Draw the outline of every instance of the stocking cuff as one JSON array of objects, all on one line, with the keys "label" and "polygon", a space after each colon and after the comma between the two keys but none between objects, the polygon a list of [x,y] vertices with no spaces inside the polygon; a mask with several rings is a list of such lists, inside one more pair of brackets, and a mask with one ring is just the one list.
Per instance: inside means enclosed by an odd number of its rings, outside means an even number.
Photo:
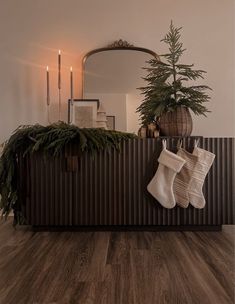
[{"label": "stocking cuff", "polygon": [[196,147],[195,146],[193,153],[193,154],[198,156],[201,162],[206,164],[208,167],[209,169],[213,163],[213,162],[215,158],[215,154],[209,151],[207,151],[203,149]]},{"label": "stocking cuff", "polygon": [[160,155],[158,159],[158,162],[171,169],[176,172],[179,172],[185,163],[186,162],[184,159],[177,155],[165,149],[164,148]]}]

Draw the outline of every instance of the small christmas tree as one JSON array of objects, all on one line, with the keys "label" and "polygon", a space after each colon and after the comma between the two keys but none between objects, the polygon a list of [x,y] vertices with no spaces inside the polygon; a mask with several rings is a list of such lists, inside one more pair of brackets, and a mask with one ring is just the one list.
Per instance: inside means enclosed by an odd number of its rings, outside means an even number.
[{"label": "small christmas tree", "polygon": [[141,105],[137,108],[137,112],[140,112],[140,115],[143,125],[147,125],[152,122],[156,122],[162,114],[170,111],[174,111],[177,107],[182,106],[189,108],[197,115],[202,115],[206,116],[206,112],[209,112],[204,103],[209,101],[210,97],[204,92],[211,87],[204,85],[199,85],[183,86],[184,82],[197,80],[199,78],[204,78],[203,74],[207,72],[200,70],[193,70],[194,65],[180,64],[179,60],[185,50],[180,40],[180,32],[181,28],[175,28],[172,22],[171,22],[169,31],[161,41],[165,42],[169,47],[169,53],[160,56],[166,59],[166,63],[161,61],[157,58],[154,58],[148,61],[151,67],[144,68],[149,74],[143,79],[149,84],[145,87],[139,88],[144,96],[144,99]]}]

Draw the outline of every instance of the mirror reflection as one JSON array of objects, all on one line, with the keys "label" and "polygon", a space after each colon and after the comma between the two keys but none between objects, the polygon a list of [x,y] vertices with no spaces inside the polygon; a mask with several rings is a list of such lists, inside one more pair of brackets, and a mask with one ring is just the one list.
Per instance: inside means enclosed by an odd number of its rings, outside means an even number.
[{"label": "mirror reflection", "polygon": [[139,114],[135,111],[140,104],[143,97],[137,88],[145,85],[143,78],[146,74],[146,71],[142,68],[146,66],[146,61],[150,60],[154,55],[141,51],[130,49],[112,49],[103,51],[102,51],[89,55],[84,62],[84,76],[83,97],[86,99],[99,99],[102,110],[106,112],[107,118],[107,128],[127,132],[137,133],[140,126]]}]

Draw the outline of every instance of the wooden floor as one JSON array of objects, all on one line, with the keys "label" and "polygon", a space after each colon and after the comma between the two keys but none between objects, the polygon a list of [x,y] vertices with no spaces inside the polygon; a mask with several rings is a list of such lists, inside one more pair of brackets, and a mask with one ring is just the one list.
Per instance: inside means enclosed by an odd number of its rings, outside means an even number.
[{"label": "wooden floor", "polygon": [[224,226],[222,232],[33,232],[28,228],[14,230],[9,220],[0,224],[0,304],[50,304],[54,303],[77,304],[153,304],[157,303],[184,304],[225,304],[234,303],[234,226]]}]

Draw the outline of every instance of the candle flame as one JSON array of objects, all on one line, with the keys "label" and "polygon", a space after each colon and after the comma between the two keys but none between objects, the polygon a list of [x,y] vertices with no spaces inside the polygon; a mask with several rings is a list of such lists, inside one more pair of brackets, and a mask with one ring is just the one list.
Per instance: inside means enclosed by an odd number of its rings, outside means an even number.
[{"label": "candle flame", "polygon": [[49,71],[49,67],[47,65],[46,70]]},{"label": "candle flame", "polygon": [[72,65],[70,68],[71,73],[73,70]]},{"label": "candle flame", "polygon": [[61,55],[61,50],[59,50],[59,55]]}]

